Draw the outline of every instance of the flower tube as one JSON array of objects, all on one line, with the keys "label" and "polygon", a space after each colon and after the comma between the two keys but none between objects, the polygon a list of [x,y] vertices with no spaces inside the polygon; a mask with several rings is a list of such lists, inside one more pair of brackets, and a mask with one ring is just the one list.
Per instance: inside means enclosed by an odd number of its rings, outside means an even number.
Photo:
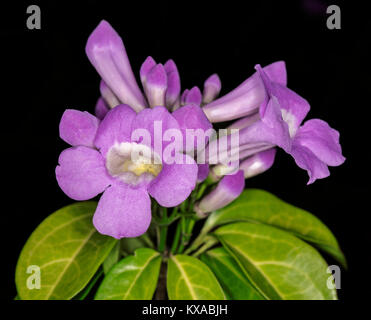
[{"label": "flower tube", "polygon": [[243,190],[245,185],[244,174],[242,170],[240,170],[233,175],[228,175],[222,178],[218,184],[215,189],[205,196],[197,203],[196,203],[194,208],[196,212],[198,217],[203,218],[209,213],[216,210],[226,206],[234,200],[240,195]]}]

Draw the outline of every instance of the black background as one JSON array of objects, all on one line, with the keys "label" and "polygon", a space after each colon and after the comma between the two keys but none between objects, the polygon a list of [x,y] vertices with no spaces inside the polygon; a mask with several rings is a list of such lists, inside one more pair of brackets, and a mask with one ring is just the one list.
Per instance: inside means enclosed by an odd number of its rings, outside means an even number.
[{"label": "black background", "polygon": [[[340,299],[349,300],[362,297],[368,291],[370,262],[369,206],[370,190],[369,184],[370,144],[369,138],[370,80],[366,65],[370,52],[365,49],[370,31],[363,7],[339,1],[245,1],[204,2],[174,1],[167,3],[160,1],[94,1],[78,2],[26,1],[11,5],[2,5],[0,34],[1,52],[2,104],[1,108],[2,210],[1,225],[4,277],[2,294],[8,299],[15,297],[14,272],[18,256],[29,235],[42,220],[58,208],[73,202],[58,187],[54,173],[59,153],[68,146],[58,136],[58,126],[61,115],[67,107],[92,112],[99,93],[99,77],[85,55],[84,48],[88,36],[102,18],[108,20],[123,38],[134,72],[138,75],[141,64],[148,55],[163,63],[170,58],[174,59],[180,72],[183,88],[200,87],[209,75],[216,72],[222,80],[222,95],[234,88],[253,73],[255,63],[265,65],[278,60],[285,60],[288,72],[288,86],[308,100],[312,106],[308,118],[321,118],[340,131],[343,153],[347,159],[341,167],[330,168],[331,176],[307,186],[308,175],[294,164],[293,159],[282,151],[278,152],[274,167],[264,174],[245,182],[248,187],[263,188],[293,204],[306,209],[321,219],[335,234],[348,260],[349,270],[342,272],[342,289],[338,291]],[[326,6],[336,3],[341,7],[341,30],[329,30],[326,26]],[[28,30],[26,26],[26,7],[32,4],[39,4],[41,9],[41,30]]]}]

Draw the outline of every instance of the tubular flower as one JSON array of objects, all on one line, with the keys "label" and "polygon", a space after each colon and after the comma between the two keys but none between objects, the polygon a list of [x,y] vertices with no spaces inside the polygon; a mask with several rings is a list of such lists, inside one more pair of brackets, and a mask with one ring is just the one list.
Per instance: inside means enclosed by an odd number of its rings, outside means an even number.
[{"label": "tubular flower", "polygon": [[243,171],[245,179],[253,177],[262,173],[266,171],[273,165],[277,149],[273,148],[268,150],[257,153],[247,158],[240,162],[238,168],[233,167],[220,164],[217,165],[212,168],[212,177],[214,180],[218,180],[225,175],[230,174],[234,172],[239,169]]},{"label": "tubular flower", "polygon": [[[140,69],[140,78],[143,88],[144,94],[142,93],[137,84],[129,62],[129,60],[122,40],[109,23],[103,20],[92,33],[89,37],[86,47],[86,53],[90,61],[101,77],[100,90],[101,96],[98,100],[95,109],[95,115],[102,120],[109,110],[122,103],[130,105],[137,113],[147,107],[164,106],[168,109],[173,111],[179,108],[181,104],[181,99],[180,94],[181,86],[179,73],[176,64],[171,58],[164,65],[158,64],[151,56],[147,57]],[[185,93],[190,93],[188,98],[183,100],[182,106],[192,104],[200,106],[202,97],[199,89],[195,87],[190,90],[186,90]]]},{"label": "tubular flower", "polygon": [[234,200],[240,195],[243,190],[245,185],[244,174],[242,170],[240,170],[232,175],[228,175],[223,177],[217,185],[215,189],[205,196],[197,203],[196,203],[194,208],[198,217],[203,218],[209,213],[216,210],[226,206]]},{"label": "tubular flower", "polygon": [[[137,114],[132,108],[126,105],[119,105],[108,112],[101,122],[89,113],[72,110],[67,110],[62,117],[60,125],[60,137],[72,146],[61,153],[56,171],[57,181],[62,190],[71,198],[77,200],[88,200],[102,193],[93,220],[93,224],[99,232],[117,238],[138,236],[146,232],[151,220],[151,205],[150,196],[156,199],[159,204],[165,207],[175,206],[184,201],[195,187],[198,171],[197,165],[193,159],[186,155],[182,154],[183,162],[170,164],[169,157],[164,150],[170,143],[165,141],[160,148],[160,155],[156,148],[154,138],[155,125],[156,121],[160,121],[164,130],[171,129],[181,130],[177,121],[163,106],[143,110]],[[139,141],[143,137],[133,134],[138,130],[144,130],[150,132],[150,139]],[[138,156],[134,162],[132,156],[134,151]]]},{"label": "tubular flower", "polygon": [[[204,110],[210,121],[223,121],[243,116],[229,126],[228,130],[239,129],[239,147],[234,149],[228,141],[229,135],[222,136],[217,140],[212,141],[207,150],[218,150],[220,156],[220,151],[228,151],[232,154],[238,153],[239,159],[246,159],[257,153],[279,146],[292,156],[299,167],[308,171],[309,177],[308,185],[317,179],[327,177],[329,173],[328,166],[337,166],[343,163],[345,159],[341,153],[341,147],[339,143],[339,133],[322,120],[316,119],[309,120],[302,127],[301,124],[310,109],[309,103],[297,94],[285,86],[286,82],[286,71],[282,62],[276,62],[262,69],[259,64],[255,67],[257,72],[237,88],[225,96],[204,107]],[[213,175],[226,174],[234,169],[223,165],[219,165],[212,169]],[[210,153],[208,159],[214,163],[216,154]],[[233,116],[228,115],[228,109],[233,110]],[[219,145],[223,145],[224,150],[220,149]],[[249,164],[250,160],[246,160],[245,164]],[[224,159],[218,159],[223,163]]]},{"label": "tubular flower", "polygon": [[312,183],[317,179],[325,178],[330,175],[328,166],[339,166],[345,161],[339,141],[339,132],[329,126],[325,121],[318,119],[312,119],[307,121],[301,126],[303,120],[309,111],[310,107],[306,100],[302,98],[288,88],[270,80],[258,64],[256,67],[262,78],[270,99],[277,99],[281,110],[282,117],[288,126],[289,134],[291,138],[291,147],[285,151],[292,155],[297,165],[308,172],[309,178],[308,184]]},{"label": "tubular flower", "polygon": [[89,59],[105,83],[119,100],[122,103],[130,105],[134,110],[138,112],[146,107],[147,103],[136,81],[122,40],[108,22],[102,21],[92,33],[88,39],[85,50]]},{"label": "tubular flower", "polygon": [[204,87],[202,99],[202,103],[205,104],[211,103],[218,96],[221,89],[221,82],[219,76],[216,74],[212,74],[204,83]]},{"label": "tubular flower", "polygon": [[[259,109],[266,96],[266,91],[259,75],[256,71],[251,77],[246,80],[236,88],[229,93],[219,98],[204,106],[203,109],[207,117],[212,123],[233,120],[256,113]],[[263,68],[271,80],[283,85],[286,85],[287,80],[285,63],[283,61],[278,61]]]}]

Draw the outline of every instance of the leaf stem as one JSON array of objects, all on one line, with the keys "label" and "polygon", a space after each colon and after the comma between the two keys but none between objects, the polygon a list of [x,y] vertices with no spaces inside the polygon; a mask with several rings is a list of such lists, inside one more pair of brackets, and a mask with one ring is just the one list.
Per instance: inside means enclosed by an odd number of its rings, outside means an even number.
[{"label": "leaf stem", "polygon": [[208,236],[206,241],[205,242],[196,252],[192,254],[192,256],[197,257],[204,252],[213,246],[217,243],[218,243],[218,241],[215,237],[209,236]]}]

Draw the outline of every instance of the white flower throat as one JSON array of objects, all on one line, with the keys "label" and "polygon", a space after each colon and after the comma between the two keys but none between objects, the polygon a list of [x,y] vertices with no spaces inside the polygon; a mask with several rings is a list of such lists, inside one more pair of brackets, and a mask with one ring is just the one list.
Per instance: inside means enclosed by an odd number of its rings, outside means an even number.
[{"label": "white flower throat", "polygon": [[112,176],[117,178],[128,184],[135,185],[148,182],[156,178],[162,169],[161,158],[151,150],[152,149],[142,144],[123,142],[125,143],[116,144],[108,151],[106,159],[106,166],[108,171]]}]

